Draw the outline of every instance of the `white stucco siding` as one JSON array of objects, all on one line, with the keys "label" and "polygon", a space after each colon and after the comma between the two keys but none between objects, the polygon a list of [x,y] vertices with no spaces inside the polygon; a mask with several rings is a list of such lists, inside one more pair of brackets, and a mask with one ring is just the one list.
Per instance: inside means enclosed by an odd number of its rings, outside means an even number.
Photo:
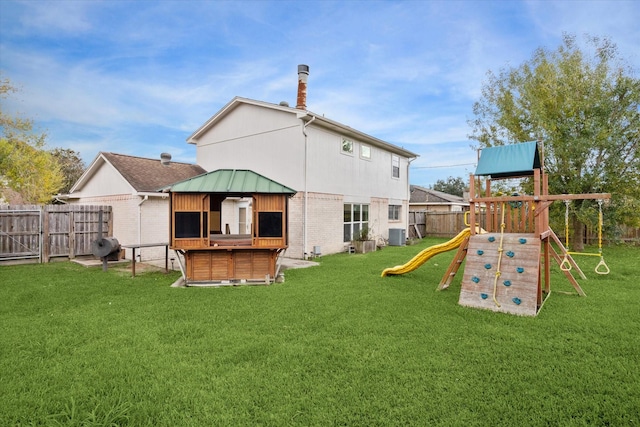
[{"label": "white stucco siding", "polygon": [[[348,196],[380,197],[394,199],[406,199],[408,186],[407,173],[408,159],[399,156],[400,168],[400,178],[392,178],[392,153],[366,143],[350,138],[354,142],[353,153],[347,155],[341,151],[342,135],[317,128],[311,128],[307,130],[309,136],[308,191],[341,194]],[[362,158],[360,154],[361,145],[369,146],[371,155],[369,159]]]},{"label": "white stucco siding", "polygon": [[103,163],[101,167],[98,168],[90,180],[88,180],[84,186],[73,193],[73,196],[82,198],[89,197],[98,197],[107,195],[122,194],[132,194],[134,191],[130,184],[109,164]]},{"label": "white stucco siding", "polygon": [[208,171],[220,169],[250,169],[284,185],[300,191],[303,179],[304,137],[302,133],[302,122],[292,114],[246,105],[241,105],[231,112],[221,121],[198,140],[196,156],[198,164]]}]

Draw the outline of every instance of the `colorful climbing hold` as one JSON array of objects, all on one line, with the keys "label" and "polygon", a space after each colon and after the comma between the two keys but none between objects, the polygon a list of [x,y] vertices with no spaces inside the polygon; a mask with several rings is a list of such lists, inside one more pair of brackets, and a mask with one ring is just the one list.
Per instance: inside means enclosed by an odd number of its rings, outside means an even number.
[{"label": "colorful climbing hold", "polygon": [[493,236],[489,236],[488,239],[489,242],[493,242],[495,241],[495,237]]},{"label": "colorful climbing hold", "polygon": [[477,250],[477,254],[480,256],[482,256],[484,253],[484,251],[482,250]]},{"label": "colorful climbing hold", "polygon": [[510,280],[506,280],[503,282],[504,286],[508,287],[512,285],[511,284]]},{"label": "colorful climbing hold", "polygon": [[511,300],[517,305],[520,305],[521,304],[521,300],[517,297],[515,297]]},{"label": "colorful climbing hold", "polygon": [[482,293],[481,296],[482,299],[487,299],[488,297],[488,295],[484,293]]},{"label": "colorful climbing hold", "polygon": [[520,238],[519,241],[520,244],[525,244],[527,241],[527,239],[525,238]]},{"label": "colorful climbing hold", "polygon": [[513,251],[508,251],[505,253],[509,258],[513,258],[514,256],[515,255]]},{"label": "colorful climbing hold", "polygon": [[522,273],[524,272],[524,268],[522,267],[517,267],[516,270],[518,273]]},{"label": "colorful climbing hold", "polygon": [[484,265],[485,269],[491,269],[491,265],[492,264],[488,263]]},{"label": "colorful climbing hold", "polygon": [[479,283],[480,279],[479,277],[475,276],[474,276],[470,279],[475,283]]}]

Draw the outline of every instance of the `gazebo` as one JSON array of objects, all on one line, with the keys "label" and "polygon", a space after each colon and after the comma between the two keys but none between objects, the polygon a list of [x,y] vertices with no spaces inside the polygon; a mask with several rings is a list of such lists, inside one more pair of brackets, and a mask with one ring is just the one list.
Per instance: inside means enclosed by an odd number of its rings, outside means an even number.
[{"label": "gazebo", "polygon": [[172,184],[162,190],[170,194],[170,248],[183,255],[184,263],[178,258],[186,286],[256,283],[272,283],[278,274],[278,258],[287,249],[288,200],[296,191],[250,170],[221,169]]}]

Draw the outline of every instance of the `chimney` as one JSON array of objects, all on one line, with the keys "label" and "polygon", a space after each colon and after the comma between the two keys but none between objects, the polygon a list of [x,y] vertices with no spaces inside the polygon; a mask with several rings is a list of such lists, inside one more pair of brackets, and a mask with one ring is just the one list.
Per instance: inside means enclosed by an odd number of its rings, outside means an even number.
[{"label": "chimney", "polygon": [[167,153],[161,153],[160,157],[161,159],[161,164],[167,166],[165,165],[169,165],[172,157],[171,154]]},{"label": "chimney", "polygon": [[297,102],[296,109],[306,110],[306,101],[307,87],[307,83],[309,72],[309,66],[301,64],[302,65],[298,65],[298,83]]}]

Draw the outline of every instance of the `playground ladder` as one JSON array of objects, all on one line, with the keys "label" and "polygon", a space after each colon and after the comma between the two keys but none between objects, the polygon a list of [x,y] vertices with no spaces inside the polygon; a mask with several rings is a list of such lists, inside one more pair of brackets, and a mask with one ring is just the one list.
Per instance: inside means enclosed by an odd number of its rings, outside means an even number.
[{"label": "playground ladder", "polygon": [[438,287],[438,290],[442,290],[448,288],[455,276],[465,258],[467,254],[469,239],[469,237],[466,237],[460,246],[459,246],[455,256],[444,275]]}]

